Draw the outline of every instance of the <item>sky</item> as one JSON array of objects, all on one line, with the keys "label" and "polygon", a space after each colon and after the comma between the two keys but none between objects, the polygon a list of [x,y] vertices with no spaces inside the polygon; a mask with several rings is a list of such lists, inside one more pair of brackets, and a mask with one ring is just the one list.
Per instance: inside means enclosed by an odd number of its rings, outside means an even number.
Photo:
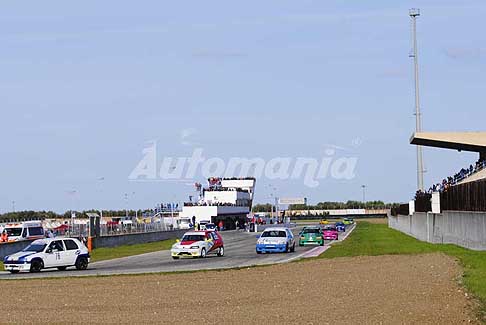
[{"label": "sky", "polygon": [[[408,9],[416,6],[422,10],[417,22],[419,54],[421,106],[423,113],[423,128],[427,131],[484,131],[486,88],[486,21],[486,3],[480,0],[450,1],[291,1],[281,0],[232,2],[222,1],[70,1],[47,1],[3,2],[0,18],[0,213],[16,210],[42,210],[151,208],[161,202],[182,202],[195,193],[192,183],[203,180],[202,175],[183,181],[130,181],[129,175],[143,157],[148,142],[157,141],[157,162],[166,157],[190,157],[195,149],[202,148],[206,157],[216,157],[226,161],[232,157],[260,157],[266,161],[276,157],[308,157],[321,159],[329,149],[336,150],[333,159],[354,157],[357,162],[351,179],[325,178],[315,187],[306,186],[302,179],[278,180],[263,178],[257,180],[256,202],[269,202],[271,194],[283,197],[308,197],[308,202],[362,200],[362,185],[366,185],[366,199],[399,202],[409,201],[416,187],[416,148],[408,143],[415,126],[412,60],[409,56],[411,48],[411,26]],[[427,186],[477,160],[476,154],[429,148],[424,149]]]}]

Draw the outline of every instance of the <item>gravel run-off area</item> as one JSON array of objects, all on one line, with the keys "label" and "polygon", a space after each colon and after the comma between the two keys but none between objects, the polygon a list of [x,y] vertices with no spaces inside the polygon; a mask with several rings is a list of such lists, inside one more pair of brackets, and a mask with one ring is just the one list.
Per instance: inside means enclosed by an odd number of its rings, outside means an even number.
[{"label": "gravel run-off area", "polygon": [[303,262],[237,270],[213,271],[193,273],[128,276],[2,281],[1,288],[2,322],[21,323],[84,323],[88,322],[105,323],[251,324],[368,324],[372,323],[397,324],[453,324],[475,322],[473,312],[474,304],[458,283],[462,271],[454,259],[441,254],[409,256],[389,256],[322,259]]}]

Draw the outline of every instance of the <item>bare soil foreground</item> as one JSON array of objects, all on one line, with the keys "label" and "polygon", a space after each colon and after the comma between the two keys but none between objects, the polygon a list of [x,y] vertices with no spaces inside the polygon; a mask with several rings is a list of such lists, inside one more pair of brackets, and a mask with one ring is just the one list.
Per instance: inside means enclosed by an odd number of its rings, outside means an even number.
[{"label": "bare soil foreground", "polygon": [[390,256],[324,259],[297,263],[239,270],[202,272],[190,274],[154,275],[8,281],[1,282],[2,322],[23,323],[142,323],[255,324],[357,324],[383,323],[388,324],[453,324],[473,322],[472,305],[457,282],[462,270],[453,259],[441,254],[415,256]]}]

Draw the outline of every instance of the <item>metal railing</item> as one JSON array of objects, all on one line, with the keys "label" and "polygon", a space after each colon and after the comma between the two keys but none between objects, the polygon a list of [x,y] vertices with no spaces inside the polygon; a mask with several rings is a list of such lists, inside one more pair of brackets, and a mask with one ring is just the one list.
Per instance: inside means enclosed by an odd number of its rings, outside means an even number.
[{"label": "metal railing", "polygon": [[[100,235],[103,236],[120,235],[136,233],[144,233],[162,231],[167,231],[174,230],[174,226],[162,223],[135,223],[133,224],[104,224],[100,225]],[[66,236],[80,238],[87,238],[89,231],[88,225],[80,224],[75,224],[72,228],[70,227],[64,231],[60,231],[54,232],[54,236]]]},{"label": "metal railing", "polygon": [[124,224],[102,225],[100,227],[100,232],[101,236],[118,235],[128,234],[135,233],[143,233],[161,231],[169,231],[174,229],[172,225],[164,224],[166,223],[137,223],[133,224]]}]

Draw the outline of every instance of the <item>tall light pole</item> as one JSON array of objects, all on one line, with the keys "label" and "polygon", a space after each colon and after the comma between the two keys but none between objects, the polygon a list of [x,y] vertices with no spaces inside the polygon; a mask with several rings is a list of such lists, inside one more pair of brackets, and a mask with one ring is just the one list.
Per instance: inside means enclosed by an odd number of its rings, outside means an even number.
[{"label": "tall light pole", "polygon": [[275,206],[275,217],[277,221],[278,219],[278,199],[276,195],[277,188],[272,185],[273,184],[268,184],[268,186],[272,192],[270,194],[271,201],[273,201],[273,203],[271,203],[271,217],[273,220],[274,216],[274,204]]},{"label": "tall light pole", "polygon": [[362,202],[364,203],[366,202],[366,198],[365,193],[366,185],[361,185],[363,194],[363,198]]},{"label": "tall light pole", "polygon": [[72,199],[71,214],[71,226],[70,235],[72,236],[74,232],[74,228],[75,222],[74,223],[75,217],[75,212],[74,208],[75,202],[75,197],[77,193],[77,189],[74,189],[67,191],[67,193]]},{"label": "tall light pole", "polygon": [[126,207],[125,211],[126,209],[126,220],[128,220],[128,193],[125,193],[124,197],[125,199]]},{"label": "tall light pole", "polygon": [[[410,56],[414,58],[414,68],[415,90],[415,105],[416,127],[416,132],[422,132],[422,126],[420,109],[419,92],[418,60],[417,38],[416,35],[416,20],[419,15],[420,17],[420,10],[415,8],[409,9],[409,15],[412,21],[412,29],[413,49],[413,54]],[[417,184],[418,190],[424,190],[424,176],[423,159],[422,146],[418,145],[416,148],[417,152]]]},{"label": "tall light pole", "polygon": [[12,202],[12,212],[15,213],[15,203],[17,202],[13,201]]},{"label": "tall light pole", "polygon": [[[103,190],[102,185],[103,187],[103,182],[105,179],[105,177],[99,177],[98,179],[100,186],[100,196],[103,201]],[[100,219],[104,218],[103,217],[103,210],[101,207],[100,212]]]}]

